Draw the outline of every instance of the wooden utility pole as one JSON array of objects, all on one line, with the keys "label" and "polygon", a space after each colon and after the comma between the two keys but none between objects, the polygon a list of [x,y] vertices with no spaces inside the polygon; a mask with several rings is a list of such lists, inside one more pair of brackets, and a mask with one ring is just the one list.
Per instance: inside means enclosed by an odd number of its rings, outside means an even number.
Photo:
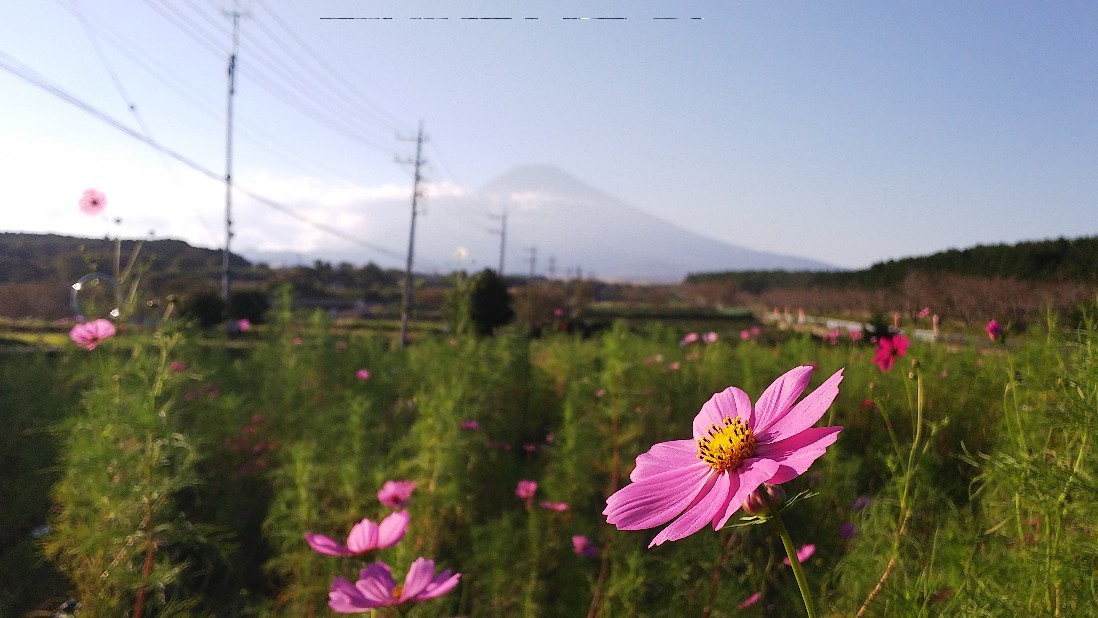
[{"label": "wooden utility pole", "polygon": [[425,162],[422,158],[422,145],[424,141],[423,128],[421,121],[416,139],[416,154],[414,162],[414,181],[412,199],[410,234],[404,281],[404,288],[401,307],[401,318],[400,339],[401,347],[406,346],[408,342],[407,331],[412,302],[412,289],[413,285],[412,274],[414,250],[415,229],[417,214],[417,200],[421,195],[419,187],[421,180],[420,168]]}]

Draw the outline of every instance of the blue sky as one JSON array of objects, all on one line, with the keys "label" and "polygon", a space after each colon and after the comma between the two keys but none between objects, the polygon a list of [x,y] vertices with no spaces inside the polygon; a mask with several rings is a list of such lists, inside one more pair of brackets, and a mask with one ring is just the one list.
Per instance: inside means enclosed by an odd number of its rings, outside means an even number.
[{"label": "blue sky", "polygon": [[[705,236],[754,249],[805,256],[847,268],[973,244],[1098,234],[1098,35],[1098,4],[1087,2],[664,2],[624,1],[444,2],[380,0],[244,1],[235,117],[234,176],[239,184],[389,252],[359,246],[361,259],[397,267],[406,240],[378,234],[407,217],[412,173],[393,158],[412,156],[415,144],[404,141],[422,119],[427,133],[427,213],[420,224],[453,228],[454,247],[480,243],[494,223],[476,189],[517,165],[551,164],[633,206]],[[226,58],[230,46],[228,0],[8,0],[0,11],[0,64],[44,80],[218,174],[224,174]],[[4,230],[141,236],[150,231],[211,247],[223,243],[224,188],[11,73],[0,69],[0,175],[6,191]],[[234,248],[309,253],[346,242],[238,195]],[[120,226],[79,214],[74,203],[89,185],[103,189]],[[566,19],[574,17],[626,17],[622,20]]]}]

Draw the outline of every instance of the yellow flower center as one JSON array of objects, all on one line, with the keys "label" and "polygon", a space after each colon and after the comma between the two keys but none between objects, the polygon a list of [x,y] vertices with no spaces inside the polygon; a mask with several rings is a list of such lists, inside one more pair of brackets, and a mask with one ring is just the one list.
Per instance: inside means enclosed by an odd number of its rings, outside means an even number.
[{"label": "yellow flower center", "polygon": [[392,594],[393,599],[400,599],[403,591],[403,584],[399,584],[394,587]]},{"label": "yellow flower center", "polygon": [[738,417],[725,417],[721,425],[712,424],[707,431],[705,437],[696,440],[698,447],[698,459],[705,461],[714,470],[721,472],[738,467],[742,462],[754,452],[756,444],[756,439],[748,426]]}]

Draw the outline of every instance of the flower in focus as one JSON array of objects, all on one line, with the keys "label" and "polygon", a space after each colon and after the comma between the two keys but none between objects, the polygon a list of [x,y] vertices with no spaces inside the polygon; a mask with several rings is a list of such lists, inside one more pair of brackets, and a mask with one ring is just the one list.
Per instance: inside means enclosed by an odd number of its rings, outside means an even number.
[{"label": "flower in focus", "polygon": [[650,547],[683,538],[710,524],[717,531],[741,508],[748,496],[764,483],[775,485],[784,483],[803,474],[837,437],[841,427],[812,427],[823,415],[838,394],[838,386],[843,377],[841,369],[801,400],[796,402],[811,378],[812,367],[800,366],[782,375],[762,393],[755,407],[742,389],[731,387],[714,395],[693,419],[693,439],[658,443],[636,458],[636,465],[630,476],[632,482],[609,497],[603,513],[609,523],[623,530],[649,529],[669,523],[650,543]]},{"label": "flower in focus", "polygon": [[558,512],[562,512],[568,510],[569,506],[567,503],[561,502],[557,502],[543,501],[538,505],[544,509]]},{"label": "flower in focus", "polygon": [[594,558],[598,557],[599,549],[589,538],[583,535],[573,535],[572,539],[574,552],[578,555],[590,558]]},{"label": "flower in focus", "polygon": [[338,613],[360,613],[376,608],[433,599],[449,592],[456,586],[461,574],[444,570],[436,576],[434,572],[434,562],[420,557],[411,565],[403,584],[398,585],[393,578],[390,567],[382,562],[375,562],[360,571],[359,580],[353,584],[344,578],[336,577],[329,595],[329,608]]},{"label": "flower in focus", "polygon": [[985,328],[985,330],[989,337],[993,341],[999,341],[1003,336],[1004,332],[1002,327],[995,319],[991,319]]},{"label": "flower in focus", "polygon": [[85,190],[79,202],[80,211],[89,215],[95,215],[100,213],[106,206],[106,197],[102,192],[92,188]]},{"label": "flower in focus", "polygon": [[351,529],[346,546],[324,535],[309,533],[305,533],[305,539],[312,549],[322,554],[332,556],[351,556],[378,549],[383,549],[393,546],[402,539],[407,529],[410,517],[407,511],[401,511],[390,514],[377,524],[365,518]]},{"label": "flower in focus", "polygon": [[882,371],[888,371],[893,365],[897,357],[901,357],[905,355],[910,342],[908,338],[901,334],[895,334],[889,337],[883,337],[879,340],[875,356],[874,361]]},{"label": "flower in focus", "polygon": [[[811,544],[807,544],[798,549],[796,553],[796,556],[799,563],[803,563],[815,553],[815,545]],[[783,564],[790,567],[791,563],[789,557],[783,558]]]},{"label": "flower in focus", "polygon": [[365,381],[370,378],[370,371],[364,368],[362,368],[356,371],[356,379]]},{"label": "flower in focus", "polygon": [[536,492],[538,485],[536,481],[530,480],[520,480],[517,484],[515,491],[515,495],[521,499],[527,501],[531,500]]},{"label": "flower in focus", "polygon": [[737,606],[740,609],[744,609],[751,606],[755,604],[760,600],[761,596],[761,592],[755,592]]},{"label": "flower in focus", "polygon": [[382,504],[391,508],[398,509],[403,507],[409,502],[411,494],[417,485],[414,481],[394,481],[390,480],[385,482],[382,488],[377,492],[377,497]]},{"label": "flower in focus", "polygon": [[69,336],[74,343],[91,351],[106,339],[112,337],[116,332],[115,326],[108,320],[100,318],[92,321],[75,325],[70,331]]}]

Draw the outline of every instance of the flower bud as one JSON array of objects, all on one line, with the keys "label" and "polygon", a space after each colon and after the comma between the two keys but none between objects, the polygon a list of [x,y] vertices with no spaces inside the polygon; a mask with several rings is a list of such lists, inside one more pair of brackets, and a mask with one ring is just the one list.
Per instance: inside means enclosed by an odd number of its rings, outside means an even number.
[{"label": "flower bud", "polygon": [[743,507],[744,511],[750,515],[761,516],[768,516],[773,514],[769,507],[772,505],[776,511],[785,501],[786,495],[785,490],[779,485],[772,485],[764,484],[749,495],[745,501]]}]

